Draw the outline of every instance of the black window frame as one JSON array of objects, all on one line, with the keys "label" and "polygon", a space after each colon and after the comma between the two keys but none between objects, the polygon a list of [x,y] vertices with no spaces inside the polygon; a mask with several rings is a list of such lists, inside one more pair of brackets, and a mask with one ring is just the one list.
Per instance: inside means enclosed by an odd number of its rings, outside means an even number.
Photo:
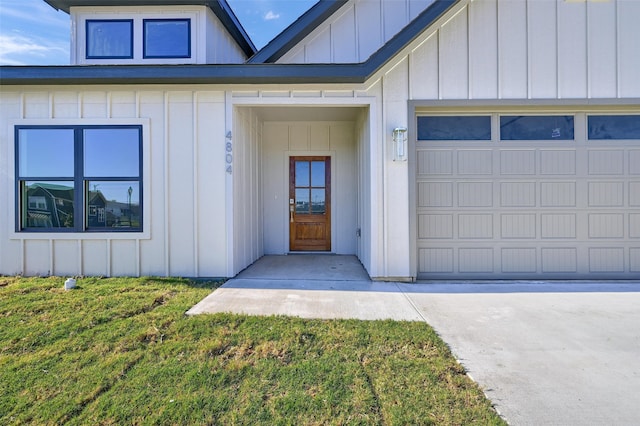
[{"label": "black window frame", "polygon": [[[142,233],[144,228],[144,199],[143,138],[143,125],[16,125],[14,129],[14,136],[15,218],[15,232],[20,233],[80,233],[84,234],[95,233]],[[85,129],[138,129],[138,176],[121,176],[117,177],[91,176],[84,174],[84,133]],[[38,129],[43,130],[70,129],[74,131],[74,156],[73,160],[74,166],[73,177],[47,176],[21,176],[20,171],[20,131],[27,129]],[[74,227],[34,227],[22,226],[23,204],[22,184],[29,181],[67,181],[73,183]],[[138,182],[139,194],[139,226],[119,227],[89,227],[88,220],[88,186],[90,181],[128,182],[133,181]]]},{"label": "black window frame", "polygon": [[[183,59],[192,57],[191,46],[192,37],[191,30],[191,18],[151,18],[142,20],[142,30],[143,34],[142,39],[142,55],[143,59]],[[184,55],[151,55],[147,54],[147,29],[146,24],[150,22],[187,22],[187,53]]]},{"label": "black window frame", "polygon": [[[85,59],[133,59],[134,57],[134,19],[87,19],[85,22]],[[98,56],[89,54],[89,45],[90,41],[89,32],[89,25],[94,22],[122,22],[129,23],[130,27],[130,35],[131,35],[129,43],[130,43],[130,55],[109,55],[105,56],[99,55]]]}]

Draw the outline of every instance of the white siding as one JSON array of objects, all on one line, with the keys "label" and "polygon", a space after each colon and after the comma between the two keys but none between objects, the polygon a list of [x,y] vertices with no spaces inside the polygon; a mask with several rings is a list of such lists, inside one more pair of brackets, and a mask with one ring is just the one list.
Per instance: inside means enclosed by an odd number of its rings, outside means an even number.
[{"label": "white siding", "polygon": [[[549,99],[628,98],[640,96],[640,58],[635,41],[640,39],[640,1],[624,0],[571,2],[562,0],[485,0],[469,2],[462,2],[415,41],[407,50],[411,60],[410,73],[410,99]],[[387,66],[386,72],[404,59],[404,52]]]},{"label": "white siding", "polygon": [[364,62],[376,51],[400,31],[419,14],[432,4],[433,0],[355,0],[350,2],[317,28],[296,46],[277,61],[283,63],[349,63]]},{"label": "white siding", "polygon": [[[226,249],[227,243],[225,210],[219,206],[225,195],[224,122],[224,93],[199,89],[164,91],[142,89],[134,91],[127,87],[73,89],[63,88],[35,91],[4,88],[0,95],[1,115],[0,152],[9,153],[13,141],[12,124],[34,123],[51,125],[62,124],[115,124],[140,119],[144,124],[143,130],[150,138],[144,154],[149,175],[144,187],[149,189],[144,199],[145,219],[144,234],[14,234],[14,203],[1,203],[0,217],[0,273],[38,275],[141,275],[226,276]],[[14,200],[14,179],[7,155],[1,155],[0,162],[0,193],[3,200]]]}]

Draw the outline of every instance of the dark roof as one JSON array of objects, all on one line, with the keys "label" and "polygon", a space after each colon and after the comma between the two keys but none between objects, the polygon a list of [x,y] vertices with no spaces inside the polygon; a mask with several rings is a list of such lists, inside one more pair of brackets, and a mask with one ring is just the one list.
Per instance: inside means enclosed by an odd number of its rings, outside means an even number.
[{"label": "dark roof", "polygon": [[156,6],[179,5],[199,5],[208,6],[220,20],[224,26],[244,52],[248,58],[258,51],[228,4],[225,0],[122,0],[43,0],[55,9],[64,11],[69,13],[71,7],[80,6],[142,6],[151,5]]},{"label": "dark roof", "polygon": [[347,0],[320,0],[315,5],[301,16],[252,57],[248,62],[253,63],[269,63],[274,62],[281,57],[334,13],[349,1]]},{"label": "dark roof", "polygon": [[113,65],[37,66],[0,66],[0,84],[10,85],[56,85],[105,84],[271,84],[364,83],[376,72],[423,32],[427,28],[460,0],[436,0],[430,6],[376,52],[366,62],[353,64],[289,64],[257,63],[210,65]]}]

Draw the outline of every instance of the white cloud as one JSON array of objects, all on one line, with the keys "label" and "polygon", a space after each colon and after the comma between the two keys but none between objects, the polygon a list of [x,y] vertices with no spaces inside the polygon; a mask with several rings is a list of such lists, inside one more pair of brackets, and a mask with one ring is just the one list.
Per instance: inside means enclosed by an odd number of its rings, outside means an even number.
[{"label": "white cloud", "polygon": [[280,15],[281,14],[277,14],[270,10],[264,16],[264,20],[268,21],[270,20],[279,19]]},{"label": "white cloud", "polygon": [[30,63],[55,63],[60,63],[63,57],[68,64],[68,51],[62,46],[44,42],[39,42],[31,38],[20,35],[0,35],[0,64],[9,65],[20,65]]}]

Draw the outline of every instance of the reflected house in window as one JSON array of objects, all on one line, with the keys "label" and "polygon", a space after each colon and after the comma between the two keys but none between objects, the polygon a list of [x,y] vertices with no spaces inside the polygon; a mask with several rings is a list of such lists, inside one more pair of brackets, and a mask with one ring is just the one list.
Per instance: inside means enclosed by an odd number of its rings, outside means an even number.
[{"label": "reflected house in window", "polygon": [[130,206],[128,202],[121,202],[114,200],[108,200],[106,203],[106,227],[114,227],[118,228],[131,227],[136,227],[140,226],[140,205],[137,203]]},{"label": "reflected house in window", "polygon": [[101,191],[97,190],[98,191],[89,191],[88,202],[88,212],[87,225],[90,227],[107,227],[106,214],[106,206],[107,202],[104,196]]},{"label": "reflected house in window", "polygon": [[60,185],[38,182],[28,186],[27,191],[27,207],[26,205],[27,226],[36,228],[45,227],[52,227],[61,228],[73,226],[74,203],[73,201],[74,191],[72,187]]}]

